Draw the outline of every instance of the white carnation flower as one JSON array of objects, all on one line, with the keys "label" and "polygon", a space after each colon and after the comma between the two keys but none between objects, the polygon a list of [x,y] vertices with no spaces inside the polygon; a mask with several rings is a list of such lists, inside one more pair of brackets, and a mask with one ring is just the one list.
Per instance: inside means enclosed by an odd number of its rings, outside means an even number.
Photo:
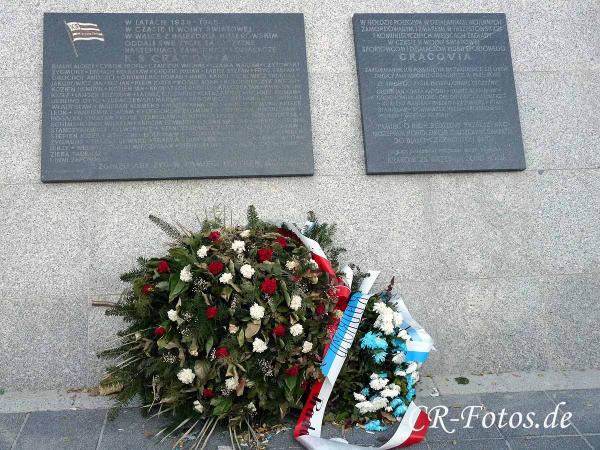
[{"label": "white carnation flower", "polygon": [[362,402],[366,401],[366,397],[363,395],[359,393],[353,393],[353,395],[356,401]]},{"label": "white carnation flower", "polygon": [[176,311],[172,309],[167,312],[167,313],[169,320],[173,321],[177,321],[179,318],[177,311]]},{"label": "white carnation flower", "polygon": [[398,353],[392,358],[392,362],[395,364],[401,364],[403,361],[404,363],[405,355],[403,352],[399,352],[401,353]]},{"label": "white carnation flower", "polygon": [[403,370],[397,369],[394,371],[394,375],[399,376],[405,376],[408,374]]},{"label": "white carnation flower", "polygon": [[249,264],[245,264],[240,267],[240,272],[242,276],[248,279],[252,278],[255,272],[255,269]]},{"label": "white carnation flower", "polygon": [[407,331],[403,329],[398,333],[397,337],[404,340],[409,340],[410,338],[410,337]]},{"label": "white carnation flower", "polygon": [[379,375],[376,373],[372,373],[370,376],[370,378],[371,380],[379,378]]},{"label": "white carnation flower", "polygon": [[382,397],[393,398],[399,395],[399,391],[390,387],[387,387],[379,392]]},{"label": "white carnation flower", "polygon": [[245,230],[241,232],[240,231],[240,236],[243,238],[248,238],[250,236],[251,232],[248,228],[247,230]]},{"label": "white carnation flower", "polygon": [[185,282],[189,282],[192,281],[191,265],[187,265],[181,270],[180,275],[180,280]]},{"label": "white carnation flower", "polygon": [[380,390],[384,388],[389,382],[390,381],[386,378],[381,378],[377,377],[379,378],[372,379],[369,384],[372,389],[376,390]]},{"label": "white carnation flower", "polygon": [[192,384],[196,376],[192,370],[188,368],[186,368],[178,372],[177,376],[180,381],[184,384]]},{"label": "white carnation flower", "polygon": [[209,249],[207,246],[203,245],[197,251],[197,255],[199,258],[203,258],[207,256]]},{"label": "white carnation flower", "polygon": [[307,353],[311,351],[313,347],[313,344],[310,342],[306,341],[305,340],[303,344],[302,351],[303,353]]},{"label": "white carnation flower", "polygon": [[291,309],[295,311],[296,311],[301,308],[302,302],[302,298],[298,295],[293,295],[291,299],[290,306]]},{"label": "white carnation flower", "polygon": [[297,268],[299,264],[296,261],[292,260],[288,260],[285,265],[288,270],[292,271],[296,268]]},{"label": "white carnation flower", "polygon": [[403,321],[403,317],[401,313],[397,312],[393,312],[393,322],[395,327],[400,327]]},{"label": "white carnation flower", "polygon": [[412,373],[416,371],[418,367],[418,364],[415,362],[411,362],[407,368],[406,369],[406,373],[408,374]]},{"label": "white carnation flower", "polygon": [[259,320],[263,318],[265,312],[265,308],[256,303],[254,303],[250,308],[250,314],[253,320]]},{"label": "white carnation flower", "polygon": [[234,240],[231,246],[232,250],[239,254],[243,253],[245,250],[245,242],[240,240]]},{"label": "white carnation flower", "polygon": [[198,356],[198,351],[197,349],[195,350],[189,350],[190,355],[193,356]]},{"label": "white carnation flower", "polygon": [[239,331],[239,327],[237,325],[233,324],[229,324],[229,328],[228,329],[230,334],[235,334]]},{"label": "white carnation flower", "polygon": [[236,389],[238,385],[238,381],[236,378],[230,377],[225,380],[225,388],[230,391],[232,391]]},{"label": "white carnation flower", "polygon": [[367,401],[363,401],[357,404],[354,406],[358,409],[360,414],[365,414],[373,411],[373,406],[371,402]]},{"label": "white carnation flower", "polygon": [[194,407],[194,410],[200,413],[202,413],[204,409],[203,405],[197,400],[196,399],[193,403]]},{"label": "white carnation flower", "polygon": [[303,331],[303,326],[300,324],[296,324],[290,327],[290,332],[292,336],[299,336]]},{"label": "white carnation flower", "polygon": [[384,408],[388,405],[388,399],[386,398],[381,397],[377,397],[370,401],[371,402],[373,406],[373,412],[377,411]]},{"label": "white carnation flower", "polygon": [[220,276],[219,281],[223,284],[227,284],[233,279],[233,275],[230,273],[224,273]]},{"label": "white carnation flower", "polygon": [[257,353],[261,353],[267,350],[267,346],[265,342],[259,338],[255,338],[253,342],[253,352]]}]

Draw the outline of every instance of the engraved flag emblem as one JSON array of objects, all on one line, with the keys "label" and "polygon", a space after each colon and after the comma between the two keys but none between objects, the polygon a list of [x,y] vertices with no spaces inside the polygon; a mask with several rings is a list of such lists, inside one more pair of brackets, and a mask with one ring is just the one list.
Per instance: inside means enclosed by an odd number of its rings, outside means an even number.
[{"label": "engraved flag emblem", "polygon": [[68,22],[64,21],[65,25],[67,29],[72,46],[76,56],[79,56],[74,42],[95,40],[104,42],[105,41],[103,33],[98,25],[94,23],[76,22]]}]

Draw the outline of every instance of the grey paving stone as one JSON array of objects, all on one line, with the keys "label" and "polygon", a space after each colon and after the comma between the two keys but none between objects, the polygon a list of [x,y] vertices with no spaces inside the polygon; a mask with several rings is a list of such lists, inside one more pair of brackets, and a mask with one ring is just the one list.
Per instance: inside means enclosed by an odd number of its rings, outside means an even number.
[{"label": "grey paving stone", "polygon": [[25,419],[26,414],[0,414],[0,450],[7,450],[11,448]]},{"label": "grey paving stone", "polygon": [[153,438],[168,422],[157,417],[150,419],[142,416],[138,408],[127,408],[122,410],[115,419],[107,421],[99,448],[98,450],[121,450],[170,449],[174,442],[169,438],[159,445],[160,439]]},{"label": "grey paving stone", "polygon": [[432,450],[508,450],[509,448],[507,442],[503,439],[489,439],[485,440],[457,440],[449,441],[429,442],[429,448]]},{"label": "grey paving stone", "polygon": [[565,402],[566,404],[560,406],[561,412],[572,412],[573,415],[571,421],[582,434],[600,434],[600,389],[584,389],[580,390],[547,391],[549,395],[556,403]]},{"label": "grey paving stone", "polygon": [[[553,413],[556,409],[555,405],[547,396],[544,392],[523,392],[519,393],[499,393],[481,394],[481,398],[487,410],[496,413],[496,422],[502,434],[507,437],[526,436],[569,435],[576,435],[577,431],[571,426],[564,428],[558,427],[552,428],[550,424],[550,419],[546,420],[549,414]],[[504,426],[501,426],[499,417],[502,410],[505,410]],[[535,413],[531,418],[531,424],[526,419],[528,413]],[[558,414],[560,422],[560,411]]]},{"label": "grey paving stone", "polygon": [[96,448],[106,413],[106,410],[71,410],[69,411],[43,412],[35,412],[31,414],[16,444],[16,448],[20,450],[88,450]]},{"label": "grey paving stone", "polygon": [[485,428],[482,424],[482,418],[486,411],[480,398],[476,395],[449,395],[434,398],[422,396],[416,399],[417,405],[427,407],[431,422],[426,439],[428,443],[439,441],[459,441],[475,439],[490,439],[503,437],[493,424]]},{"label": "grey paving stone", "polygon": [[590,450],[590,448],[583,438],[576,436],[546,436],[542,437],[530,437],[512,438],[508,439],[511,449],[516,450]]}]

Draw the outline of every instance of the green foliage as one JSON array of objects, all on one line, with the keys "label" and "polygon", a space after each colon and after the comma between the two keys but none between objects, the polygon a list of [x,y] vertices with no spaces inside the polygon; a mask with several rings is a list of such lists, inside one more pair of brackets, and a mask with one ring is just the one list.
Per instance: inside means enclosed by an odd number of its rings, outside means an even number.
[{"label": "green foliage", "polygon": [[173,226],[159,217],[153,215],[149,215],[149,219],[161,229],[170,237],[177,242],[183,242],[183,237],[181,233]]},{"label": "green foliage", "polygon": [[320,223],[316,215],[313,211],[309,211],[307,215],[307,221],[311,223],[311,225],[304,234],[308,237],[318,242],[327,256],[329,260],[339,266],[339,256],[347,250],[334,244],[334,237],[337,229],[336,224]]}]

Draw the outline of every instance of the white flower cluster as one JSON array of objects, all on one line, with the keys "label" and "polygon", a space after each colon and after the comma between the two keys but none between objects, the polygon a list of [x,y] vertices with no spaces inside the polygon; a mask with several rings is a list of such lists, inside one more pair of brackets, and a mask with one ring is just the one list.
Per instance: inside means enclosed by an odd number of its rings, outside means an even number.
[{"label": "white flower cluster", "polygon": [[172,321],[176,321],[180,318],[176,310],[175,310],[172,309],[167,312],[168,319]]},{"label": "white flower cluster", "polygon": [[194,373],[191,369],[187,368],[178,372],[177,376],[180,381],[184,384],[192,384],[195,378],[195,374]]},{"label": "white flower cluster", "polygon": [[377,411],[384,408],[388,405],[388,399],[383,397],[374,397],[371,401],[365,400],[367,401],[360,402],[355,405],[361,414],[364,414]]},{"label": "white flower cluster", "polygon": [[311,351],[313,347],[313,345],[312,343],[308,341],[304,341],[303,345],[302,350],[303,353],[307,353]]},{"label": "white flower cluster", "polygon": [[295,311],[297,311],[302,305],[302,298],[298,295],[293,295],[291,299],[290,306],[291,309]]},{"label": "white flower cluster", "polygon": [[290,334],[295,337],[296,336],[298,336],[303,333],[303,326],[300,324],[296,324],[292,326],[291,326],[289,330],[290,330]]},{"label": "white flower cluster", "polygon": [[236,389],[238,385],[238,381],[237,379],[233,377],[230,377],[225,380],[225,387],[228,391],[232,391]]},{"label": "white flower cluster", "polygon": [[248,279],[252,278],[255,272],[255,269],[249,264],[245,264],[240,267],[240,272],[242,276]]},{"label": "white flower cluster", "polygon": [[224,273],[220,276],[219,281],[223,284],[227,284],[232,281],[233,277],[234,276],[230,273],[226,273],[228,272]]},{"label": "white flower cluster", "polygon": [[403,319],[402,315],[398,312],[389,307],[383,302],[376,302],[373,306],[373,310],[378,313],[378,317],[374,323],[374,328],[380,329],[384,334],[389,335],[395,332],[394,331],[395,327],[399,327],[402,323]]},{"label": "white flower cluster", "polygon": [[251,231],[248,229],[246,230],[245,230],[241,232],[240,231],[240,236],[243,238],[248,238],[250,235]]},{"label": "white flower cluster", "polygon": [[259,338],[255,338],[253,342],[253,352],[257,353],[261,353],[267,350],[267,346],[265,342]]},{"label": "white flower cluster", "polygon": [[250,314],[253,320],[259,320],[263,318],[265,312],[265,308],[256,303],[254,303],[250,308]]},{"label": "white flower cluster", "polygon": [[187,265],[181,270],[180,275],[180,280],[184,282],[188,282],[192,281],[191,265]]},{"label": "white flower cluster", "polygon": [[354,398],[359,402],[355,405],[361,414],[374,412],[388,407],[389,399],[397,397],[401,392],[401,387],[393,383],[390,384],[388,379],[381,377],[377,374],[373,373],[369,384],[372,389],[376,391],[380,391],[377,396],[371,400],[367,400],[366,396],[360,393],[353,393]]},{"label": "white flower cluster", "polygon": [[245,250],[245,242],[241,240],[234,240],[231,246],[232,250],[239,254],[243,253]]},{"label": "white flower cluster", "polygon": [[203,258],[207,256],[209,249],[208,247],[203,245],[197,251],[197,255],[199,258]]},{"label": "white flower cluster", "polygon": [[388,378],[383,378],[379,377],[376,373],[371,375],[371,380],[369,384],[372,389],[376,390],[380,390],[384,388],[389,382]]}]

